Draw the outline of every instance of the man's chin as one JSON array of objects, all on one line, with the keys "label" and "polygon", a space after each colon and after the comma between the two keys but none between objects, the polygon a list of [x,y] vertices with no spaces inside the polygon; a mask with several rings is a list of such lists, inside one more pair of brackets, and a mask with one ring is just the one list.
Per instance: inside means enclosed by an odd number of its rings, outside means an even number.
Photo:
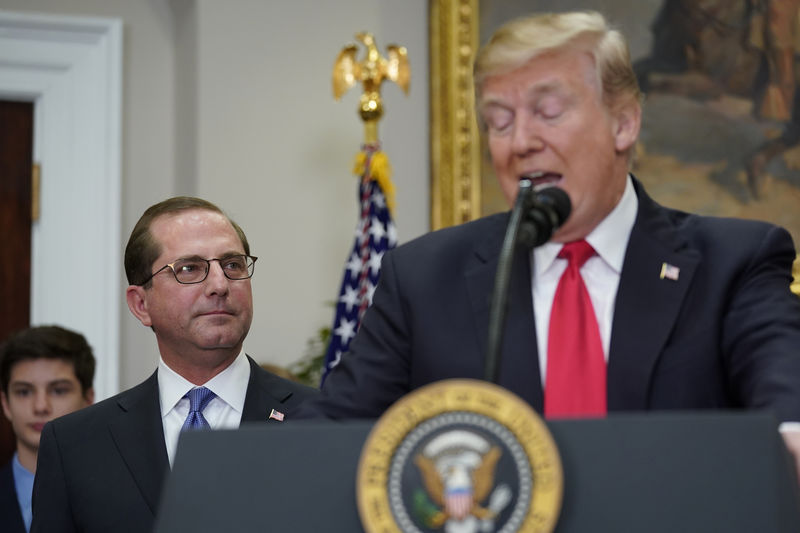
[{"label": "man's chin", "polygon": [[241,318],[230,315],[214,315],[210,318],[206,314],[193,324],[191,332],[191,343],[198,349],[211,351],[222,350],[222,351],[240,348],[249,330],[249,323],[244,323]]},{"label": "man's chin", "polygon": [[568,222],[553,233],[549,242],[558,243],[564,243],[576,241],[585,238],[588,232],[581,232],[580,228],[574,227]]},{"label": "man's chin", "polygon": [[568,228],[562,227],[555,231],[551,237],[549,242],[558,243],[562,243],[569,242],[568,237],[569,237]]},{"label": "man's chin", "polygon": [[241,346],[246,333],[243,334],[240,330],[233,331],[228,328],[221,328],[221,330],[215,331],[211,328],[205,328],[198,340],[198,346],[203,349],[211,351],[220,350],[228,350],[235,349]]}]

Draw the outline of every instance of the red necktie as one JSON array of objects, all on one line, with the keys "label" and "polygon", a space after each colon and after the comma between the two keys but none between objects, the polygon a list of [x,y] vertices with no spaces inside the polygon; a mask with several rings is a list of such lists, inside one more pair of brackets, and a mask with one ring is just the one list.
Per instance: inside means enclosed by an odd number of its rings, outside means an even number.
[{"label": "red necktie", "polygon": [[579,271],[582,265],[595,254],[594,249],[584,240],[566,243],[558,255],[568,260],[568,265],[559,282],[555,294],[550,318],[545,389],[545,416],[549,418],[558,417],[602,417],[607,413],[606,390],[606,366],[599,329],[590,297]]}]

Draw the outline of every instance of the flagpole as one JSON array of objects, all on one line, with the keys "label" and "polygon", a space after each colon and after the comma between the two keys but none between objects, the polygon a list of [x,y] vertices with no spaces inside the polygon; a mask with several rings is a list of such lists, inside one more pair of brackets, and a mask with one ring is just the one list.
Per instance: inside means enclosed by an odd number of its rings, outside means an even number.
[{"label": "flagpole", "polygon": [[339,364],[357,330],[369,305],[380,275],[380,262],[384,253],[398,244],[392,216],[394,207],[394,185],[391,179],[391,167],[387,155],[382,151],[378,135],[378,123],[384,112],[380,90],[383,80],[394,81],[408,94],[410,71],[405,47],[388,45],[386,59],[379,54],[372,34],[364,32],[355,36],[366,48],[366,57],[361,61],[356,60],[358,49],[354,44],[341,50],[334,64],[332,80],[334,98],[338,100],[351,87],[360,82],[364,89],[359,101],[359,114],[364,124],[364,141],[355,161],[354,173],[360,177],[358,193],[360,212],[354,245],[346,262],[322,374],[323,384],[329,371]]}]

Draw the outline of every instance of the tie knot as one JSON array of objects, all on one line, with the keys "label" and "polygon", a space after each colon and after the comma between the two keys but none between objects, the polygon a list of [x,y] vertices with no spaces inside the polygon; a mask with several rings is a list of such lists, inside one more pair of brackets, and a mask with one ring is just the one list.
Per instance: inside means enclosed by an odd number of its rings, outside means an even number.
[{"label": "tie knot", "polygon": [[215,394],[210,390],[205,387],[200,387],[190,390],[186,395],[190,402],[190,412],[202,412],[210,401],[215,397]]},{"label": "tie knot", "polygon": [[568,260],[569,265],[573,265],[577,268],[581,268],[586,261],[595,254],[595,251],[589,243],[582,239],[583,240],[569,242],[564,245],[558,255],[559,258],[564,258]]}]

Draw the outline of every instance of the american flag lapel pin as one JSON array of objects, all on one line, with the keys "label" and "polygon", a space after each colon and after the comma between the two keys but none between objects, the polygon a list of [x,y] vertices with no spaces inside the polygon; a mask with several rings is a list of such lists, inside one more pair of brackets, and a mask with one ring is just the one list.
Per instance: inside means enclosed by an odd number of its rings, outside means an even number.
[{"label": "american flag lapel pin", "polygon": [[663,261],[660,273],[660,279],[668,279],[676,282],[679,278],[679,274],[680,268]]},{"label": "american flag lapel pin", "polygon": [[280,422],[284,421],[284,414],[281,412],[274,409],[271,409],[271,411],[268,418],[269,419],[275,420]]}]

